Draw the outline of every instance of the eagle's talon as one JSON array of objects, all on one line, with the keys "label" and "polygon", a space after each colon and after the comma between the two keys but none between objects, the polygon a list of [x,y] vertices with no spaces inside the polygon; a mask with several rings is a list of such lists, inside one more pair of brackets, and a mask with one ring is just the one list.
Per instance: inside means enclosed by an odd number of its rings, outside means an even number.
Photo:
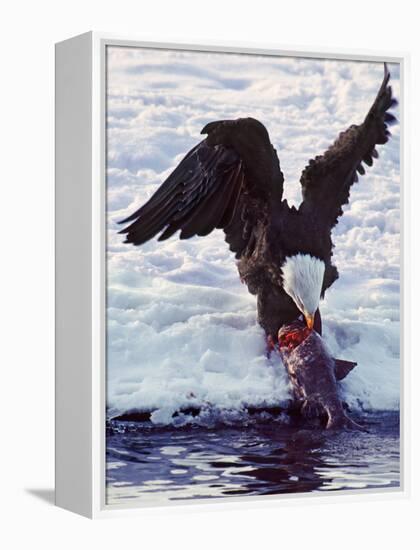
[{"label": "eagle's talon", "polygon": [[266,354],[267,358],[270,358],[272,352],[276,350],[276,343],[274,339],[271,335],[268,335],[266,339]]}]

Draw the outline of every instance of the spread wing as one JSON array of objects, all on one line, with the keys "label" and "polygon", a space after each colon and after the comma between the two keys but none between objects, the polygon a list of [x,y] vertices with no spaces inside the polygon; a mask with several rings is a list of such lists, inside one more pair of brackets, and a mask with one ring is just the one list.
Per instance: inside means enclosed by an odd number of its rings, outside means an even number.
[{"label": "spread wing", "polygon": [[384,67],[384,79],[375,100],[362,124],[350,126],[345,132],[341,133],[336,141],[323,155],[311,160],[302,173],[301,180],[303,200],[299,208],[302,213],[314,213],[318,219],[323,218],[332,228],[337,222],[339,216],[343,213],[342,206],[348,203],[351,185],[358,180],[358,174],[365,175],[365,169],[362,162],[371,167],[374,159],[378,157],[376,146],[387,142],[390,136],[388,126],[396,121],[396,117],[388,111],[398,103],[392,96],[392,91],[389,85],[390,74],[385,62]]},{"label": "spread wing", "polygon": [[275,151],[271,145],[265,126],[253,119],[239,119],[234,121],[223,121],[210,123],[202,130],[208,137],[192,149],[154,194],[148,202],[120,223],[133,222],[120,232],[126,235],[126,242],[141,245],[159,233],[159,241],[165,240],[180,230],[180,239],[186,239],[195,235],[204,236],[216,228],[224,229],[230,248],[239,256],[252,241],[253,227],[268,211],[268,205],[271,200],[282,200],[283,178]]}]

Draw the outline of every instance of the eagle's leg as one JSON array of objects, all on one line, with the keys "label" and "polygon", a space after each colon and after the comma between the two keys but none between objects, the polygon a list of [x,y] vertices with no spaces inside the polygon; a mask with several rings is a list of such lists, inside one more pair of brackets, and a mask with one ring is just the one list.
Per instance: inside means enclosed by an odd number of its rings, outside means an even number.
[{"label": "eagle's leg", "polygon": [[299,312],[294,305],[291,307],[284,295],[278,294],[273,288],[273,291],[263,291],[258,293],[257,300],[257,307],[258,321],[266,333],[267,342],[268,348],[270,343],[277,342],[277,337],[280,327],[284,325],[292,322],[299,316]]},{"label": "eagle's leg", "polygon": [[268,335],[266,338],[266,354],[267,358],[270,358],[271,354],[275,349],[276,351],[276,342],[271,335]]}]

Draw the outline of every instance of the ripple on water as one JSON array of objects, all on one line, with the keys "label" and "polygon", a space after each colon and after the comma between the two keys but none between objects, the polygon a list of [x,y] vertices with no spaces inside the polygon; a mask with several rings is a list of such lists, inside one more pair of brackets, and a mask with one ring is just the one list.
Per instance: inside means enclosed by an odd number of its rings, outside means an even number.
[{"label": "ripple on water", "polygon": [[320,431],[299,431],[288,426],[269,424],[240,427],[222,427],[216,430],[196,427],[168,430],[138,429],[125,434],[123,430],[117,430],[107,436],[107,504],[116,504],[137,501],[142,504],[163,503],[176,500],[225,497],[243,495],[270,495],[275,494],[336,491],[399,487],[400,479],[399,430],[398,413],[383,413],[368,416],[369,432],[350,432],[328,435]]}]

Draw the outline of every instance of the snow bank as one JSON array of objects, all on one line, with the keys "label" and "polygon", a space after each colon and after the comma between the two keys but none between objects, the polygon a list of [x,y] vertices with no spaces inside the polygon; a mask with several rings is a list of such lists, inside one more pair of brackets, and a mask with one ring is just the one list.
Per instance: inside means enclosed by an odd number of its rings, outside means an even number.
[{"label": "snow bank", "polygon": [[[116,223],[144,203],[187,151],[200,139],[199,132],[206,121],[252,115],[266,124],[279,155],[285,178],[285,195],[294,205],[300,202],[299,176],[307,161],[324,150],[344,128],[363,119],[381,82],[383,69],[381,64],[247,56],[110,48],[108,71],[108,334],[107,399],[110,416],[130,410],[154,410],[152,421],[166,424],[180,407],[210,406],[223,410],[238,410],[245,405],[276,405],[284,403],[290,394],[287,378],[279,357],[266,358],[263,332],[256,322],[256,302],[238,279],[235,263],[219,230],[207,237],[181,241],[174,237],[164,243],[150,242],[140,248],[124,245]],[[326,342],[336,357],[358,361],[358,366],[343,383],[346,400],[355,408],[397,410],[399,403],[399,130],[394,126],[392,142],[379,149],[380,158],[353,189],[350,204],[335,230],[335,261],[341,277],[328,292],[321,307]],[[391,65],[392,81],[397,98],[399,81],[398,66]]]}]

